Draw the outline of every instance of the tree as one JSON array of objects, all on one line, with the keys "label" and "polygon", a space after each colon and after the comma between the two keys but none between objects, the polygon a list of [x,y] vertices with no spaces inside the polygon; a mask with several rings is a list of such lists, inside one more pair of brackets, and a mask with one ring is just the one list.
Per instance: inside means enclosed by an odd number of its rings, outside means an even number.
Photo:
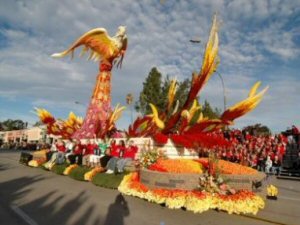
[{"label": "tree", "polygon": [[[143,89],[140,94],[139,101],[135,105],[135,109],[140,112],[144,115],[151,113],[151,110],[148,103],[153,103],[157,108],[160,112],[164,110],[167,105],[167,98],[169,89],[171,81],[168,75],[163,81],[162,74],[155,67],[152,68],[143,85]],[[187,97],[190,85],[190,81],[191,80],[187,79],[181,82],[178,82],[178,86],[177,91],[175,97],[175,101],[179,99],[179,108],[183,105]]]},{"label": "tree", "polygon": [[221,117],[220,116],[220,110],[217,108],[214,109],[212,108],[207,100],[205,100],[203,105],[202,108],[202,112],[204,117],[208,117],[209,119],[213,119]]},{"label": "tree", "polygon": [[250,125],[246,127],[244,127],[242,131],[244,132],[242,133],[247,132],[252,135],[269,135],[271,134],[271,130],[266,126],[261,124],[256,124],[254,125]]},{"label": "tree", "polygon": [[16,130],[25,129],[27,126],[27,122],[25,122],[21,120],[17,119],[18,120],[7,119],[9,120],[6,120],[2,122],[1,121],[1,126],[3,130],[7,131]]},{"label": "tree", "polygon": [[43,122],[39,121],[36,121],[33,125],[33,127],[38,127],[43,125]]},{"label": "tree", "polygon": [[143,89],[141,93],[140,94],[139,100],[140,101],[136,102],[135,109],[145,115],[145,114],[149,114],[151,111],[150,106],[149,108],[149,103],[152,103],[156,105],[158,109],[160,109],[165,105],[164,102],[164,98],[162,98],[163,89],[162,88],[162,76],[160,72],[159,72],[156,67],[152,68],[148,76],[143,84]]}]

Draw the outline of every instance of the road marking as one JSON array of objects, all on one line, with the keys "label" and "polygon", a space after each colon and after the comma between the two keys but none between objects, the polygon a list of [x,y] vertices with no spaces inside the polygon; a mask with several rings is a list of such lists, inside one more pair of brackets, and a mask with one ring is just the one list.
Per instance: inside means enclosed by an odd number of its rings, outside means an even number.
[{"label": "road marking", "polygon": [[10,208],[24,220],[27,224],[32,225],[37,225],[39,224],[32,219],[22,210],[17,206],[15,205],[10,205]]}]

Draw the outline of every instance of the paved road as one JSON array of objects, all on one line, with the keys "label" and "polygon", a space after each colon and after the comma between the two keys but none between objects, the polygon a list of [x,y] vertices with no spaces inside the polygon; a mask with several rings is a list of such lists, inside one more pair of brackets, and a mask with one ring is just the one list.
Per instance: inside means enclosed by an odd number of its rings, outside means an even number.
[{"label": "paved road", "polygon": [[116,190],[111,190],[97,187],[90,183],[76,181],[68,177],[56,175],[56,174],[39,169],[26,167],[18,163],[19,152],[8,151],[0,151],[0,224],[6,224],[13,225],[17,224],[44,225],[52,224],[63,225],[145,225],[221,225],[241,224],[245,225],[290,224],[300,224],[300,218],[299,214],[300,204],[300,182],[277,180],[271,177],[271,181],[279,187],[280,197],[278,201],[267,201],[266,208],[255,217],[232,215],[212,210],[201,214],[196,214],[182,210],[171,210],[156,204],[149,203],[140,199],[126,196],[122,199],[129,205],[126,211],[121,203],[122,198]]}]

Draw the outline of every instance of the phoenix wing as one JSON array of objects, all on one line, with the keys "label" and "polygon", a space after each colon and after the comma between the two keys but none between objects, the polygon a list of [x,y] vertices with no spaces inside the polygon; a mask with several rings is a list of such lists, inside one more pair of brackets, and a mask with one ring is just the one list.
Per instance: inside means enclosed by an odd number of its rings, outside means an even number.
[{"label": "phoenix wing", "polygon": [[73,57],[74,51],[76,48],[82,45],[84,46],[82,50],[81,55],[85,53],[90,49],[92,50],[88,59],[97,60],[103,59],[107,59],[109,60],[117,56],[118,56],[119,52],[118,46],[116,44],[114,39],[109,36],[105,28],[96,28],[89,31],[84,34],[73,43],[70,48],[62,52],[53,54],[52,57],[57,58],[63,57],[69,54]]},{"label": "phoenix wing", "polygon": [[222,122],[227,122],[231,123],[236,119],[255,109],[262,99],[264,95],[267,91],[269,87],[264,88],[261,92],[257,93],[256,94],[257,90],[261,83],[257,82],[251,89],[249,93],[248,98],[236,104],[228,109],[222,114],[220,118]]}]

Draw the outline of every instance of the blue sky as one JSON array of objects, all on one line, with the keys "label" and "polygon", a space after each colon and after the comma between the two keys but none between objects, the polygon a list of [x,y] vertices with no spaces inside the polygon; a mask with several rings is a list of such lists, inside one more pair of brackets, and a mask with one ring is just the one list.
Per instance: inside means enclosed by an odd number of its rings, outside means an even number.
[{"label": "blue sky", "polygon": [[[30,0],[24,1],[0,0],[0,121],[9,118],[15,119],[19,118],[34,123],[38,119],[32,112],[34,107],[45,107],[57,117],[65,118],[71,110],[83,117],[91,94],[98,68],[96,63],[77,57],[72,62],[69,58],[59,59],[51,59],[50,54],[66,49],[78,36],[93,28],[104,27],[113,36],[119,25],[127,26],[129,45],[121,70],[114,69],[112,80],[112,105],[119,103],[125,105],[125,95],[131,92],[137,100],[144,79],[154,65],[164,74],[182,80],[191,76],[192,72],[200,69],[204,45],[207,39],[212,17],[216,11],[221,22],[219,51],[221,63],[218,69],[224,79],[228,107],[245,98],[250,87],[258,80],[262,80],[262,86],[270,85],[270,89],[257,109],[237,121],[235,127],[242,127],[249,124],[260,123],[267,125],[275,132],[281,131],[294,124],[300,126],[300,76],[300,1],[277,0],[267,1],[260,0],[238,1],[216,0],[174,1],[170,0],[160,1],[109,1],[84,0],[80,1],[63,0],[59,1],[38,1]],[[207,99],[212,105],[223,109],[223,90],[218,76],[214,75],[200,94],[201,100]],[[118,123],[119,128],[123,129],[128,127],[130,120],[130,113],[128,109]],[[188,41],[193,38],[201,38],[202,44],[195,45]],[[76,100],[82,104],[75,104]]]}]

